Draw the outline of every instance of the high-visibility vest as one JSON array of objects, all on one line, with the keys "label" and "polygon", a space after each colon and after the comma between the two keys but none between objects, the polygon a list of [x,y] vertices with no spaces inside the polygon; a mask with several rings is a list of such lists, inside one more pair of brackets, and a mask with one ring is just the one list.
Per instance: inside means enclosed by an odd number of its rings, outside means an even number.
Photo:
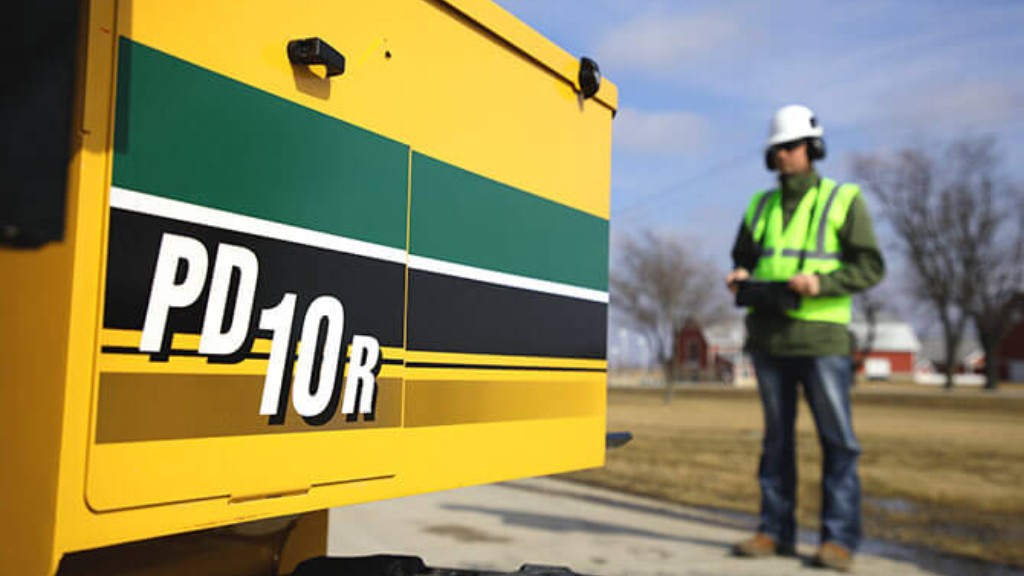
[{"label": "high-visibility vest", "polygon": [[[762,192],[753,197],[744,220],[761,250],[759,260],[752,274],[753,279],[771,281],[784,281],[799,273],[824,275],[843,267],[838,233],[846,219],[850,206],[860,191],[858,186],[851,184],[838,184],[833,180],[824,178],[806,193],[784,228],[783,223],[782,192],[778,189]],[[852,300],[850,296],[832,297],[802,297],[800,307],[786,312],[791,317],[800,320],[848,324],[851,317]]]}]

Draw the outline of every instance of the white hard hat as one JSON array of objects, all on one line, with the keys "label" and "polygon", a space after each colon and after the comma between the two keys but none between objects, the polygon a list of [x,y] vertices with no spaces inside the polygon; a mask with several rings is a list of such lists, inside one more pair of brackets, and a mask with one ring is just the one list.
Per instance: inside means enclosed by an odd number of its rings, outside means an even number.
[{"label": "white hard hat", "polygon": [[788,105],[779,109],[772,118],[767,146],[770,147],[777,144],[809,138],[821,138],[824,133],[823,129],[819,124],[813,112],[805,106],[799,105]]}]

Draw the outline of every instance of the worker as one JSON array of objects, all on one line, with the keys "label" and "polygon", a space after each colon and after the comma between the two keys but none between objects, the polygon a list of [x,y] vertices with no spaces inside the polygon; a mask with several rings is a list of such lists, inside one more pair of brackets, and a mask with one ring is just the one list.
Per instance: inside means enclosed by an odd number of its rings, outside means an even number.
[{"label": "worker", "polygon": [[[725,280],[731,292],[756,294],[747,316],[747,349],[753,360],[764,416],[764,432],[758,476],[761,492],[760,517],[756,535],[734,546],[734,554],[745,557],[794,556],[797,531],[795,517],[797,472],[794,429],[800,385],[813,415],[823,455],[820,545],[812,563],[844,572],[850,568],[861,537],[861,490],[857,466],[861,450],[852,426],[850,399],[853,372],[848,325],[851,315],[851,295],[873,287],[884,276],[884,263],[865,202],[857,184],[839,182],[820,176],[813,163],[826,157],[823,127],[809,108],[797,104],[780,108],[772,118],[765,156],[767,169],[778,173],[778,187],[754,195],[744,216],[732,250],[733,268]],[[769,286],[778,290],[756,290]]]}]

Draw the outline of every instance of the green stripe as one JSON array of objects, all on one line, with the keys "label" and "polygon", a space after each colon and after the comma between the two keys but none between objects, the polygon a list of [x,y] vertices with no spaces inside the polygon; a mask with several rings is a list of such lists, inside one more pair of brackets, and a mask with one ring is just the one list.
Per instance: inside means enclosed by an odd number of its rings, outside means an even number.
[{"label": "green stripe", "polygon": [[465,171],[414,152],[410,249],[413,254],[539,279],[606,291],[608,271],[608,221]]},{"label": "green stripe", "polygon": [[[113,182],[115,186],[393,247],[405,250],[409,147],[209,71],[122,37],[120,41]],[[280,46],[280,57],[285,58],[285,45]]]}]

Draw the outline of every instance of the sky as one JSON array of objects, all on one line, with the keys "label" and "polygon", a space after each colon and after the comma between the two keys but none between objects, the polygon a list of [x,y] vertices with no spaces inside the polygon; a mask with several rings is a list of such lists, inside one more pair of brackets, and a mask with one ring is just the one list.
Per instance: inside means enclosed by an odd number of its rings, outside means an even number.
[{"label": "sky", "polygon": [[613,124],[612,228],[616,233],[651,227],[682,233],[728,265],[728,250],[742,211],[754,192],[772,186],[772,177],[762,165],[769,118],[779,106],[798,102],[812,107],[824,127],[830,156],[818,166],[825,175],[846,180],[851,153],[880,151],[926,142],[941,142],[957,136],[992,134],[999,138],[1008,169],[1024,148],[1024,2],[914,0],[849,2],[801,0],[779,3],[743,1],[497,0],[500,5],[576,56],[592,56],[619,89],[619,112]]},{"label": "sky", "polygon": [[[955,137],[992,135],[998,139],[1005,172],[1012,178],[1024,182],[1024,122],[1024,1],[882,0],[793,0],[786,2],[730,0],[497,0],[498,4],[575,56],[591,56],[619,90],[619,111],[613,123],[611,250],[622,234],[648,229],[680,236],[725,271],[731,266],[729,252],[740,218],[753,193],[773,186],[773,176],[764,168],[763,157],[770,116],[782,105],[797,103],[812,107],[824,128],[828,157],[817,165],[822,174],[848,182],[851,154],[881,152],[917,145],[940,145]],[[876,220],[881,216],[866,197]]]}]

